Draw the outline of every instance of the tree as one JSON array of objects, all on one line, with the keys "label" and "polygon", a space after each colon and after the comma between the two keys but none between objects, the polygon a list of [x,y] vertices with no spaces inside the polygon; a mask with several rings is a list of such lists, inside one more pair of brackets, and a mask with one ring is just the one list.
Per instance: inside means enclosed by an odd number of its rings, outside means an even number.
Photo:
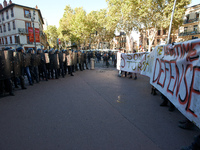
[{"label": "tree", "polygon": [[[93,11],[88,14],[87,15],[87,26],[88,32],[90,35],[91,40],[90,43],[94,43],[96,46],[96,48],[100,48],[100,43],[103,43],[108,41],[110,43],[112,40],[114,36],[114,32],[115,28],[111,29],[112,28],[107,28],[108,21],[107,16],[107,11],[106,9],[102,9],[99,11]],[[96,33],[98,34],[95,34]]]},{"label": "tree", "polygon": [[[144,30],[148,32],[149,47],[148,50],[150,51],[151,46],[153,42],[158,29],[164,27],[162,28],[166,28],[169,27],[174,0],[106,0],[108,4],[108,7],[109,11],[108,15],[110,22],[109,26],[116,26],[118,30],[122,30],[129,36],[131,31],[135,29],[136,30],[140,30],[138,31]],[[186,8],[187,5],[190,4],[191,0],[177,0],[176,9],[175,14],[174,12],[173,27],[174,30],[178,28],[178,27],[182,22],[182,16],[184,15]]]},{"label": "tree", "polygon": [[[174,2],[174,0],[141,0],[139,3],[137,11],[138,13],[138,18],[140,23],[141,29],[145,30],[148,34],[149,46],[148,51],[150,51],[151,47],[158,29],[163,28],[168,28],[170,24],[171,15]],[[184,15],[186,8],[187,5],[190,4],[191,0],[177,0],[176,5],[176,11],[175,9],[173,20],[172,27],[174,31],[177,29],[180,24],[182,24],[182,16]],[[145,7],[144,5],[145,2]]]},{"label": "tree", "polygon": [[82,7],[73,9],[69,6],[66,6],[65,11],[62,18],[60,20],[60,26],[58,30],[60,39],[66,43],[67,42],[75,43],[79,44],[83,43],[84,39],[84,37],[83,35],[87,34],[86,31],[87,30],[85,25],[86,23],[86,13],[83,9]]},{"label": "tree", "polygon": [[50,47],[55,48],[57,48],[58,47],[57,42],[58,34],[57,33],[57,29],[55,25],[54,26],[50,25],[46,28],[48,29],[44,31],[47,36],[47,40],[50,46]]},{"label": "tree", "polygon": [[129,52],[131,50],[130,43],[130,37],[131,33],[133,30],[137,30],[139,28],[138,17],[137,9],[138,5],[138,0],[106,0],[108,4],[108,10],[109,8],[108,14],[108,18],[109,22],[107,26],[110,28],[114,28],[118,30],[119,31],[123,31],[125,32],[128,39]]}]

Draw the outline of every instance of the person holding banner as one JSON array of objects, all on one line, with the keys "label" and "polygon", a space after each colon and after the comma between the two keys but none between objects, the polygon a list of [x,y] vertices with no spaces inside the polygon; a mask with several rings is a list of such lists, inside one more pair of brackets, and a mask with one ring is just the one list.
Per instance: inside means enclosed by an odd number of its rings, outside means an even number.
[{"label": "person holding banner", "polygon": [[163,99],[163,102],[159,105],[163,107],[164,106],[168,106],[168,100],[170,104],[169,108],[169,111],[174,111],[175,110],[175,106],[171,103],[165,95],[161,94],[161,99]]},{"label": "person holding banner", "polygon": [[[133,73],[135,74],[134,80],[138,79],[137,78],[137,73]],[[128,73],[130,74],[130,78],[129,76],[130,80],[132,77],[132,73]],[[133,50],[133,53],[136,53],[136,50]]]}]

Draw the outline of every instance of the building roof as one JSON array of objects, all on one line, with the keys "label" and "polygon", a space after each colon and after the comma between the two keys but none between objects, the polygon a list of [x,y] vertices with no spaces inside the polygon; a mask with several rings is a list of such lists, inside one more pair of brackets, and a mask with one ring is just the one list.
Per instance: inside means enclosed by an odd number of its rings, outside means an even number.
[{"label": "building roof", "polygon": [[7,6],[0,10],[0,13],[9,8],[14,7],[12,6],[17,6],[30,9],[33,9],[39,12],[39,16],[43,19],[40,20],[42,20],[42,24],[44,24],[43,18],[41,13],[40,9],[38,9],[30,7],[17,4],[13,3],[12,3],[8,5]]}]

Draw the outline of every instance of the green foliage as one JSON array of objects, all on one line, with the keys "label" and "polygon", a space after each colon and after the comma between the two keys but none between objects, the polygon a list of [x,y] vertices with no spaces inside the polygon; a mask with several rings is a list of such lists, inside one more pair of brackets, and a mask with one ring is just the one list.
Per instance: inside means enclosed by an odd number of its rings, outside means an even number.
[{"label": "green foliage", "polygon": [[[64,44],[70,41],[73,43],[93,43],[97,44],[101,42],[109,41],[111,42],[114,35],[116,28],[118,31],[123,30],[128,36],[132,30],[146,30],[154,28],[154,32],[157,32],[157,29],[169,27],[174,0],[106,0],[108,7],[107,9],[102,9],[98,11],[93,11],[87,14],[85,10],[81,7],[73,9],[68,5],[65,8],[63,16],[60,20],[58,29],[54,26],[49,26],[46,32],[49,44],[54,47],[57,43],[56,41],[58,36]],[[176,5],[173,22],[173,29],[177,29],[180,24],[182,24],[182,19],[186,9],[186,6],[191,3],[191,0],[177,0]],[[97,31],[97,35],[93,34]],[[155,38],[148,38],[152,40]]]},{"label": "green foliage", "polygon": [[58,36],[57,29],[55,25],[54,26],[50,25],[46,28],[48,29],[43,32],[45,32],[47,36],[47,40],[51,48],[52,47],[56,47],[57,49],[57,40]]}]

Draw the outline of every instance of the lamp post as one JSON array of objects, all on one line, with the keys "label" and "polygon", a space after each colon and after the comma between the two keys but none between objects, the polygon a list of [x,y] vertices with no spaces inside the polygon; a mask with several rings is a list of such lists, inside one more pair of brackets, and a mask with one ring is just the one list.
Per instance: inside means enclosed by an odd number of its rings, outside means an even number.
[{"label": "lamp post", "polygon": [[32,17],[30,13],[32,23],[33,27],[33,31],[34,39],[35,53],[36,51],[36,44],[35,31],[34,23],[35,17],[35,10],[33,10],[33,15]]},{"label": "lamp post", "polygon": [[173,19],[174,11],[176,3],[176,0],[174,2],[171,18],[169,30],[168,37],[167,45],[168,44],[170,43],[170,39],[171,29]]}]

